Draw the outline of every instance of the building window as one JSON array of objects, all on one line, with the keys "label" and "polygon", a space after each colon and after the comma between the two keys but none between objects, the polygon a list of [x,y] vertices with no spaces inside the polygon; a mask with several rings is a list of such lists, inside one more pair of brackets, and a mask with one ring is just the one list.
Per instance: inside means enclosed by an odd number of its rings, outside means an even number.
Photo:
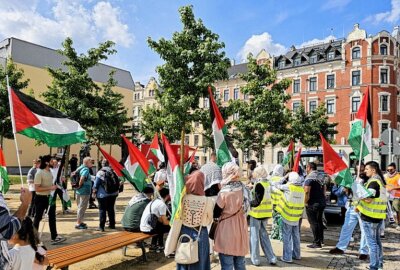
[{"label": "building window", "polygon": [[293,93],[300,93],[300,79],[297,79],[293,81]]},{"label": "building window", "polygon": [[380,71],[380,83],[383,84],[388,84],[388,69],[386,68],[382,68]]},{"label": "building window", "polygon": [[199,135],[194,135],[194,146],[198,146],[199,142]]},{"label": "building window", "polygon": [[389,110],[389,96],[387,95],[380,95],[380,105],[379,107],[381,112],[388,112]]},{"label": "building window", "polygon": [[299,109],[301,104],[300,101],[294,101],[292,104],[292,109],[294,112],[298,110]]},{"label": "building window", "polygon": [[358,111],[360,104],[360,98],[359,96],[355,96],[351,98],[351,111],[352,113],[356,113]]},{"label": "building window", "polygon": [[249,95],[248,94],[244,94],[244,100],[248,100],[249,99]]},{"label": "building window", "polygon": [[234,100],[240,99],[239,98],[239,88],[235,88],[234,91]]},{"label": "building window", "polygon": [[333,60],[335,57],[335,51],[330,51],[329,53],[328,51],[327,59],[329,60]]},{"label": "building window", "polygon": [[218,90],[216,90],[215,97],[215,99],[219,99],[220,97],[220,91]]},{"label": "building window", "polygon": [[352,86],[356,86],[360,85],[360,71],[358,70],[356,71],[352,71]]},{"label": "building window", "polygon": [[310,64],[313,64],[317,62],[317,54],[315,53],[311,55],[309,59],[310,60]]},{"label": "building window", "polygon": [[233,120],[238,120],[239,118],[239,112],[235,112],[233,115]]},{"label": "building window", "polygon": [[309,78],[309,91],[316,91],[317,79],[316,77],[313,77]]},{"label": "building window", "polygon": [[154,92],[156,91],[153,90],[149,90],[149,97],[153,97],[154,96]]},{"label": "building window", "polygon": [[282,163],[284,156],[284,155],[283,151],[278,151],[277,156],[277,163],[280,164]]},{"label": "building window", "polygon": [[204,98],[203,102],[204,104],[204,108],[209,108],[209,98]]},{"label": "building window", "polygon": [[228,101],[229,99],[229,89],[225,89],[227,90],[224,90],[224,101]]},{"label": "building window", "polygon": [[352,57],[353,61],[355,59],[360,59],[360,54],[361,50],[360,52],[360,47],[356,47],[352,49]]},{"label": "building window", "polygon": [[281,69],[285,68],[286,63],[285,62],[287,61],[284,60],[282,60],[278,62],[278,67]]},{"label": "building window", "polygon": [[390,123],[381,123],[381,128],[380,133],[382,134],[387,128],[388,130],[389,124]]},{"label": "building window", "polygon": [[299,66],[301,63],[301,56],[299,56],[295,58],[294,62],[294,66]]},{"label": "building window", "polygon": [[189,135],[186,135],[185,138],[185,144],[188,145],[189,145]]},{"label": "building window", "polygon": [[327,99],[326,102],[326,106],[327,114],[334,114],[335,112],[335,99],[331,98],[333,99]]},{"label": "building window", "polygon": [[381,45],[380,46],[380,54],[383,55],[387,55],[388,53],[387,49],[387,45],[383,44]]},{"label": "building window", "polygon": [[310,101],[309,102],[309,112],[314,112],[312,111],[316,110],[317,106],[317,102],[316,100],[312,100]]},{"label": "building window", "polygon": [[333,74],[329,74],[331,75],[327,75],[327,89],[333,89],[335,86],[335,75]]}]

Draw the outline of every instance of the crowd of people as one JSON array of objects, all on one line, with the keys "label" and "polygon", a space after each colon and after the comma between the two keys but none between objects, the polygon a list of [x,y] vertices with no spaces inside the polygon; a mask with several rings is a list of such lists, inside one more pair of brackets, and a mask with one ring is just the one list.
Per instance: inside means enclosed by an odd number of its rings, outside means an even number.
[{"label": "crowd of people", "polygon": [[[179,213],[171,223],[170,192],[168,188],[170,179],[164,163],[159,164],[159,168],[142,192],[135,194],[128,202],[121,221],[122,229],[132,232],[141,232],[153,235],[148,250],[174,257],[177,262],[177,269],[204,270],[211,269],[211,262],[218,259],[223,270],[234,269],[239,270],[246,269],[245,256],[250,253],[250,262],[257,266],[261,264],[260,245],[268,264],[276,265],[278,259],[289,264],[301,259],[300,232],[302,220],[307,217],[313,236],[313,242],[306,248],[317,249],[324,245],[324,210],[326,206],[327,175],[317,170],[317,164],[309,161],[304,171],[300,168],[298,172],[285,172],[285,168],[278,164],[269,174],[264,166],[249,161],[248,181],[243,181],[242,171],[237,162],[229,162],[220,168],[217,164],[217,155],[213,153],[208,163],[200,167],[196,161],[185,179],[186,191],[182,199]],[[72,214],[70,207],[66,201],[66,181],[59,170],[59,161],[51,156],[44,156],[35,161],[27,177],[29,189],[21,189],[21,205],[15,213],[11,216],[3,197],[0,193],[0,240],[7,240],[12,247],[10,251],[5,241],[1,241],[0,269],[41,269],[47,264],[46,251],[38,236],[39,226],[45,212],[47,216],[52,244],[59,244],[67,239],[57,232],[55,201],[58,195],[63,203],[63,213]],[[377,162],[371,161],[356,168],[353,185],[349,187],[335,185],[331,191],[337,198],[344,219],[337,245],[329,254],[344,254],[351,240],[355,228],[358,223],[361,231],[359,260],[369,260],[371,270],[383,269],[383,254],[381,238],[384,234],[385,219],[397,216],[397,220],[392,220],[400,231],[400,176],[394,163],[389,165],[384,176]],[[108,230],[116,229],[115,206],[118,195],[122,190],[123,184],[104,158],[98,166],[97,174],[93,172],[93,160],[87,156],[80,167],[75,160],[71,164],[71,183],[76,192],[77,214],[75,229],[86,230],[85,215],[87,208],[97,200],[99,215],[98,231],[103,233],[108,219]],[[197,245],[196,260],[183,260],[180,246],[192,239]],[[280,239],[283,243],[282,257],[277,258],[269,239]],[[270,221],[273,229],[268,233],[267,226]]]}]

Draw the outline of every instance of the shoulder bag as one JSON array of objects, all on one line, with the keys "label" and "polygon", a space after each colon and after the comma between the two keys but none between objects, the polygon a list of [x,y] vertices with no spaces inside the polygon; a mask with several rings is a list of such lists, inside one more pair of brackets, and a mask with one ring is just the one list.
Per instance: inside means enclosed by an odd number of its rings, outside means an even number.
[{"label": "shoulder bag", "polygon": [[222,219],[214,219],[214,220],[211,226],[209,233],[209,238],[213,240],[215,239],[215,234],[219,223],[224,220],[228,219],[234,216],[239,213],[242,208],[242,205],[237,212],[236,212],[232,215]]},{"label": "shoulder bag", "polygon": [[[198,243],[202,227],[200,225],[197,238],[194,240],[187,234],[183,234],[179,237],[177,246],[175,254],[175,262],[179,264],[193,264],[198,262],[199,261],[198,252]],[[181,241],[185,238],[189,238],[189,242],[183,242]]]}]

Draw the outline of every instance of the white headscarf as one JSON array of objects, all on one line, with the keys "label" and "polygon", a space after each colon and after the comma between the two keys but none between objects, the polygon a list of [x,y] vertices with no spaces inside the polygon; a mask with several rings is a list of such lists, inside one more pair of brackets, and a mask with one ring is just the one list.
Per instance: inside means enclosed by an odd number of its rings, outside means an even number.
[{"label": "white headscarf", "polygon": [[282,165],[281,164],[277,164],[274,168],[272,174],[272,176],[278,176],[283,177],[284,175],[284,169]]},{"label": "white headscarf", "polygon": [[288,177],[289,179],[289,183],[296,185],[301,185],[302,183],[301,178],[297,172],[290,172]]},{"label": "white headscarf", "polygon": [[224,164],[222,168],[222,178],[221,185],[224,186],[230,182],[233,181],[237,181],[239,180],[238,175],[239,177],[239,172],[240,168],[239,167],[236,163],[232,162],[228,162]]}]

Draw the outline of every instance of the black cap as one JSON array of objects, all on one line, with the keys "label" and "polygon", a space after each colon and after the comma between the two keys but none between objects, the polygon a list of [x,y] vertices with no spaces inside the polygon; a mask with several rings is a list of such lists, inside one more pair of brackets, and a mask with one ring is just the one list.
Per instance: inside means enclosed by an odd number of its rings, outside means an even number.
[{"label": "black cap", "polygon": [[153,193],[154,193],[154,189],[150,186],[146,186],[146,188],[145,186],[142,192],[146,194]]}]

